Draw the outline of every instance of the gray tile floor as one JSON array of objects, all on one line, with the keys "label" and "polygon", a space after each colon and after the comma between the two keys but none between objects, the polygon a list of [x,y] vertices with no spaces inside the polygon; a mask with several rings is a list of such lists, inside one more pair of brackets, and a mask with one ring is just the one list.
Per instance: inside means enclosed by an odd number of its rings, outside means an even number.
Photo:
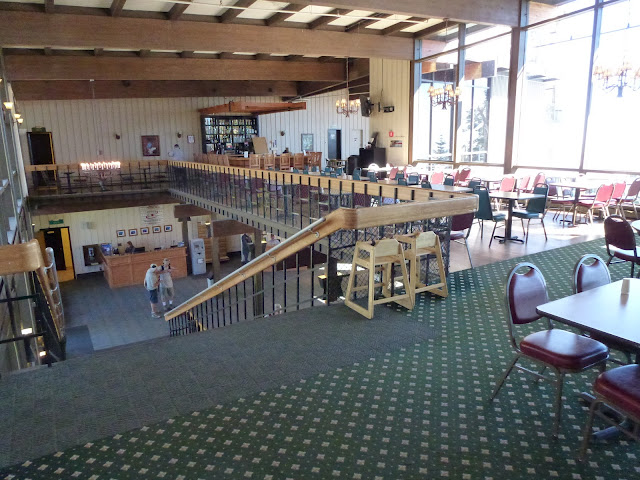
[{"label": "gray tile floor", "polygon": [[[343,305],[316,308],[233,325],[195,335],[150,340],[141,345],[136,344],[99,351],[92,355],[68,360],[51,366],[9,376],[0,380],[0,467],[12,464],[106,436],[154,423],[175,415],[187,413],[285,384],[338,367],[347,365],[437,336],[437,331],[408,317],[405,312],[382,306],[376,308],[378,316],[368,321]],[[105,309],[114,301],[108,296],[100,296],[95,300]]]}]

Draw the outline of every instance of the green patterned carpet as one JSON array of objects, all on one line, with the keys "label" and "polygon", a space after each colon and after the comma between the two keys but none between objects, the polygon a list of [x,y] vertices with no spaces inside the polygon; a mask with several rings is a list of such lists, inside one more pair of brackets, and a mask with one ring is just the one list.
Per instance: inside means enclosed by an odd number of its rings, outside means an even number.
[{"label": "green patterned carpet", "polygon": [[[511,260],[451,274],[448,299],[422,295],[414,311],[406,315],[442,332],[437,338],[355,364],[208,409],[82,445],[1,471],[0,478],[13,479],[120,479],[137,478],[196,479],[229,478],[277,479],[350,478],[356,479],[439,478],[466,479],[640,479],[639,449],[635,444],[624,441],[594,446],[583,465],[575,459],[587,413],[575,394],[589,389],[596,372],[567,377],[561,433],[559,440],[551,439],[553,385],[542,383],[538,385],[522,374],[514,373],[492,405],[487,401],[496,380],[511,357],[504,317],[503,287],[508,271],[517,261]],[[581,254],[588,253],[606,255],[599,240],[520,258],[537,264],[546,276],[551,299],[571,294],[570,271]],[[611,270],[614,281],[629,274],[627,265],[614,265]],[[385,307],[377,307],[376,315],[384,315]]]}]

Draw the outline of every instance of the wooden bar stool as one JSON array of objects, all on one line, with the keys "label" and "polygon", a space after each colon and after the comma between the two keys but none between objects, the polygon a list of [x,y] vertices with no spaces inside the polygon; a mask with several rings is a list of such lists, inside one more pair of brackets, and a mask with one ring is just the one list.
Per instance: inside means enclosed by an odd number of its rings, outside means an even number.
[{"label": "wooden bar stool", "polygon": [[[402,243],[406,244],[410,247],[404,252],[410,266],[410,286],[412,294],[412,301],[415,306],[415,295],[424,292],[430,292],[443,297],[448,297],[448,291],[440,240],[438,235],[431,231],[425,232],[415,232],[410,235],[396,235],[395,239]],[[435,284],[427,285],[421,281],[420,273],[421,275],[420,258],[426,255],[434,255],[437,259],[440,282]]]},{"label": "wooden bar stool", "polygon": [[291,154],[287,153],[282,153],[280,156],[280,162],[279,166],[280,170],[289,170],[291,167]]},{"label": "wooden bar stool", "polygon": [[301,153],[295,153],[293,156],[293,168],[299,169],[300,170],[304,169],[304,155]]},{"label": "wooden bar stool", "polygon": [[251,154],[249,157],[249,167],[251,168],[260,169],[260,155],[258,154]]},{"label": "wooden bar stool", "polygon": [[[403,249],[399,242],[395,239],[381,239],[373,246],[368,242],[357,242],[356,244],[352,267],[345,298],[345,305],[369,319],[373,318],[374,306],[381,303],[395,302],[411,310],[413,309],[412,293]],[[405,289],[405,293],[392,295],[393,286],[392,281],[392,269],[394,264],[398,264],[402,274],[401,278]],[[368,270],[368,285],[353,287],[358,267]],[[367,308],[362,307],[350,299],[354,293],[362,290],[368,290]],[[376,287],[382,287],[383,298],[373,299]],[[378,269],[381,274],[381,283],[375,283],[375,274]]]},{"label": "wooden bar stool", "polygon": [[275,167],[275,155],[273,154],[265,154],[264,159],[264,169],[274,169]]}]

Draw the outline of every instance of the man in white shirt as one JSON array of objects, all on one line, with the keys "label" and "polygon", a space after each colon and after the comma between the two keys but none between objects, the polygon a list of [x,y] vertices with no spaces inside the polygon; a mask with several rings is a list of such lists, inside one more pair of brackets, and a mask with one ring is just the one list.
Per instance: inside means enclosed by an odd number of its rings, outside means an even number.
[{"label": "man in white shirt", "polygon": [[[159,275],[160,294],[162,299],[163,308],[167,311],[171,310],[173,308],[174,288],[172,278],[172,270],[170,262],[167,258],[165,258],[161,267],[161,271]],[[169,305],[167,306],[167,300]]]},{"label": "man in white shirt", "polygon": [[175,144],[173,148],[169,153],[169,156],[175,161],[184,161],[185,159],[183,151],[180,148],[178,144]]},{"label": "man in white shirt", "polygon": [[274,234],[271,234],[270,239],[266,242],[266,246],[265,250],[269,250],[277,245],[281,243],[279,239],[278,240]]},{"label": "man in white shirt", "polygon": [[159,281],[158,268],[156,264],[151,264],[145,275],[144,286],[148,290],[151,307],[151,316],[155,318],[160,318],[160,314],[158,312],[158,291]]}]

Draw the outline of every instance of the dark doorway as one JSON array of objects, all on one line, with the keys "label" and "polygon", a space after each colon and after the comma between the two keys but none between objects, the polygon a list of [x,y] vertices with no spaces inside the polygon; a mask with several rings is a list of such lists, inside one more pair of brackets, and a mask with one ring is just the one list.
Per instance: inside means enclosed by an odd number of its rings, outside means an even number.
[{"label": "dark doorway", "polygon": [[[45,132],[39,133],[35,132],[27,132],[31,164],[34,165],[50,165],[55,164],[55,160],[51,132]],[[34,185],[37,187],[55,186],[56,175],[54,171],[44,171],[42,172],[34,172],[33,177]]]},{"label": "dark doorway", "polygon": [[62,235],[62,228],[52,228],[50,229],[44,230],[44,241],[46,247],[51,247],[53,250],[56,263],[56,268],[59,270],[66,270],[66,267],[64,251],[64,245]]},{"label": "dark doorway", "polygon": [[329,129],[328,134],[328,159],[342,159],[341,144],[341,129]]}]

